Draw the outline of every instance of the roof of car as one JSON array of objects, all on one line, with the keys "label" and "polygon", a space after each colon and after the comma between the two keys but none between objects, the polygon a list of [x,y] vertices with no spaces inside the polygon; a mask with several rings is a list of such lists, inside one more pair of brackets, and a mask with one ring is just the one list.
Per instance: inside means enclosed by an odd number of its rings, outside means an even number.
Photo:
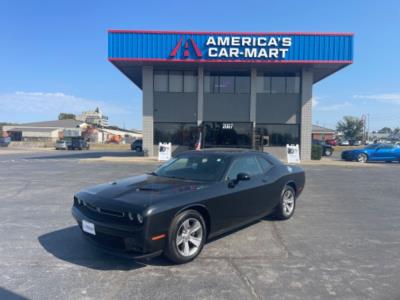
[{"label": "roof of car", "polygon": [[239,148],[204,148],[206,149],[196,150],[186,151],[182,153],[193,153],[193,154],[197,153],[201,153],[220,154],[232,156],[235,155],[240,155],[254,153],[252,154],[261,153],[267,154],[269,153],[257,151],[249,149]]}]

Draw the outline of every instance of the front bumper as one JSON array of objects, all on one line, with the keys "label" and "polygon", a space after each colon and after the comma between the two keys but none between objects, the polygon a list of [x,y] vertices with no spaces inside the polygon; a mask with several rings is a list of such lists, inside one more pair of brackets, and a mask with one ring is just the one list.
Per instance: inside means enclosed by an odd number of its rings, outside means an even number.
[{"label": "front bumper", "polygon": [[[77,207],[73,206],[71,210],[72,216],[74,217],[82,231],[83,236],[92,244],[96,246],[104,252],[127,258],[136,259],[154,257],[160,255],[163,251],[163,244],[159,243],[154,243],[148,244],[144,235],[143,230],[139,230],[120,225],[105,223],[94,220],[84,215]],[[92,235],[87,233],[82,230],[82,220],[85,220],[95,225],[95,229],[96,235]]]},{"label": "front bumper", "polygon": [[346,152],[342,152],[341,155],[341,159],[344,160],[350,161],[354,160],[354,157],[352,153]]}]

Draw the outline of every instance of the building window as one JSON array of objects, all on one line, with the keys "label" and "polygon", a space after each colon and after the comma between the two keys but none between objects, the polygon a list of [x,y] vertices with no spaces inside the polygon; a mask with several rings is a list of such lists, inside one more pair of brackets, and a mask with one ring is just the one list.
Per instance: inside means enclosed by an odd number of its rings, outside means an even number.
[{"label": "building window", "polygon": [[235,75],[237,76],[229,75],[224,75],[205,73],[204,78],[204,93],[221,94],[246,94],[250,93],[250,76],[243,75]]},{"label": "building window", "polygon": [[155,70],[154,73],[154,91],[159,92],[170,92],[172,93],[177,92],[182,93],[180,92],[192,93],[197,92],[197,73],[194,71],[171,71]]},{"label": "building window", "polygon": [[257,93],[265,93],[270,94],[271,92],[271,77],[267,76],[258,76],[257,79]]},{"label": "building window", "polygon": [[280,76],[258,75],[257,78],[257,93],[272,94],[296,94],[300,93],[300,76]]},{"label": "building window", "polygon": [[197,77],[196,72],[192,71],[184,71],[184,92],[188,92],[188,93],[197,91]]},{"label": "building window", "polygon": [[286,144],[299,144],[300,140],[299,135],[299,124],[256,124],[256,134],[262,137],[260,140],[264,142],[262,146],[286,146]]},{"label": "building window", "polygon": [[204,130],[204,147],[229,147],[252,148],[252,123],[230,122],[203,122]]},{"label": "building window", "polygon": [[154,91],[161,92],[167,92],[168,90],[168,72],[166,71],[155,71],[154,74]]},{"label": "building window", "polygon": [[235,79],[235,90],[236,94],[246,94],[250,93],[250,77],[248,76],[236,76]]},{"label": "building window", "polygon": [[183,92],[183,72],[179,71],[170,71],[169,74],[169,92]]},{"label": "building window", "polygon": [[286,92],[290,94],[296,94],[300,92],[300,78],[297,76],[294,76],[290,77],[286,77]]},{"label": "building window", "polygon": [[271,77],[271,93],[274,94],[284,94],[286,90],[286,77],[277,77],[273,76],[275,77]]},{"label": "building window", "polygon": [[180,145],[187,146],[193,149],[199,137],[199,130],[196,123],[180,123],[154,122],[154,144],[158,144],[159,142],[166,143],[170,142],[174,145]]}]

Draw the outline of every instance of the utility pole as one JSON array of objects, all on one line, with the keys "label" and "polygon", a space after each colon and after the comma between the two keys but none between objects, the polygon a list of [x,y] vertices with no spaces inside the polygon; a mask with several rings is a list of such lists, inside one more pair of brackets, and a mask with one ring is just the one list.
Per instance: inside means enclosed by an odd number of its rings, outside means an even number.
[{"label": "utility pole", "polygon": [[365,143],[366,139],[366,117],[364,113],[361,117],[362,125],[362,132],[363,130],[362,137],[362,142]]}]

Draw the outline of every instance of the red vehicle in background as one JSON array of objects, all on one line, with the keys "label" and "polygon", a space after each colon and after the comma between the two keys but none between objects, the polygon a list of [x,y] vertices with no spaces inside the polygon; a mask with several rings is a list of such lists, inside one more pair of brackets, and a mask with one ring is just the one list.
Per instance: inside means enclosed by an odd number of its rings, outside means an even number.
[{"label": "red vehicle in background", "polygon": [[325,141],[328,145],[335,146],[337,145],[337,141],[333,139],[329,139],[331,140],[327,140]]}]

